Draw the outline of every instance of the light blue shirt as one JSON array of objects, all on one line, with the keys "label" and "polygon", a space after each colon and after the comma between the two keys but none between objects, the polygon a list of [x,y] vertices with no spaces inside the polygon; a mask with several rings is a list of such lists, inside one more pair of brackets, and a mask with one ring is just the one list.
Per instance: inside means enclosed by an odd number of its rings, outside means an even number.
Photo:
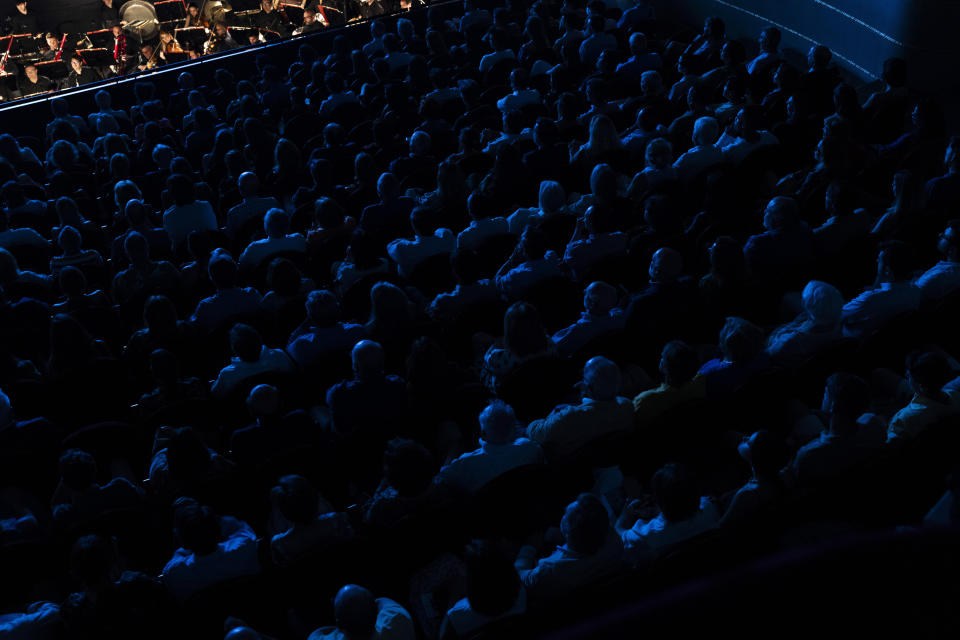
[{"label": "light blue shirt", "polygon": [[866,291],[844,305],[842,313],[843,336],[861,339],[869,335],[881,327],[886,322],[896,316],[916,309],[921,303],[921,290],[911,283],[882,283],[879,288]]}]

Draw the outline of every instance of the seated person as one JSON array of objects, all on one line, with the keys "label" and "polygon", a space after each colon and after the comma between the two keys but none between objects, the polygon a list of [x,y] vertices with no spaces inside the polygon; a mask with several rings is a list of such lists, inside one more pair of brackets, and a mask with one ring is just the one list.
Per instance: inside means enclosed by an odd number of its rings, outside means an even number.
[{"label": "seated person", "polygon": [[439,637],[444,639],[472,637],[486,625],[504,618],[523,615],[527,608],[527,595],[511,559],[504,549],[494,543],[485,541],[475,541],[467,547],[465,555],[467,595],[456,603],[447,611],[440,628]]},{"label": "seated person", "polygon": [[912,283],[913,252],[909,245],[901,241],[891,241],[881,246],[877,262],[877,287],[866,290],[843,306],[842,317],[843,336],[859,339],[863,339],[878,330],[887,322],[894,318],[915,310],[919,307],[922,299],[921,290]]},{"label": "seated person", "polygon": [[218,227],[216,216],[209,202],[196,200],[194,180],[185,174],[175,174],[167,178],[167,189],[173,199],[173,204],[163,213],[163,227],[170,239],[171,246],[175,250],[185,243],[190,233],[194,231],[216,231]]},{"label": "seated person", "polygon": [[242,253],[239,260],[240,269],[248,271],[255,269],[270,258],[282,253],[293,253],[305,255],[307,246],[305,237],[299,233],[288,234],[290,223],[289,215],[282,208],[272,208],[264,216],[263,227],[267,237],[263,239],[251,242]]},{"label": "seated person", "polygon": [[351,539],[354,534],[345,513],[334,512],[307,479],[297,475],[287,475],[280,478],[270,493],[272,506],[271,529],[277,531],[270,540],[270,549],[273,562],[279,566],[288,566],[306,554],[318,551],[330,545]]},{"label": "seated person", "polygon": [[867,413],[870,398],[868,385],[859,377],[849,373],[841,372],[832,375],[827,379],[821,408],[826,417],[826,427],[817,437],[800,448],[789,465],[784,469],[783,476],[788,483],[809,487],[824,484],[880,450],[881,440],[871,442],[871,438],[865,437],[870,431],[876,431],[877,417]]},{"label": "seated person", "polygon": [[262,300],[260,294],[253,288],[242,288],[237,286],[239,271],[238,265],[226,251],[216,249],[210,259],[207,268],[209,278],[216,290],[215,294],[200,301],[189,321],[194,326],[203,333],[210,333],[232,318],[255,314],[259,310]]},{"label": "seated person", "polygon": [[634,424],[633,406],[629,399],[619,396],[621,376],[619,367],[609,359],[599,356],[590,359],[584,367],[583,380],[579,385],[583,399],[579,405],[559,405],[546,418],[532,421],[527,427],[526,434],[532,440],[540,444],[551,462],[575,458],[576,452],[596,439],[618,432],[625,434],[633,430]]},{"label": "seated person", "polygon": [[451,256],[451,267],[457,282],[456,287],[450,292],[438,294],[425,310],[432,318],[449,320],[456,317],[465,310],[480,304],[489,303],[496,303],[500,301],[499,292],[490,279],[482,278],[480,257],[474,250],[457,250]]},{"label": "seated person", "polygon": [[144,492],[125,478],[119,477],[102,486],[96,482],[97,466],[93,456],[86,452],[76,449],[69,449],[60,456],[59,465],[61,479],[52,499],[54,519],[61,525],[74,524],[87,521],[107,511],[123,509],[131,509],[141,506],[143,502]]},{"label": "seated person", "polygon": [[518,424],[512,408],[501,400],[492,400],[480,414],[479,419],[481,436],[479,448],[459,456],[441,468],[436,477],[436,482],[443,484],[458,492],[469,495],[474,494],[495,478],[515,468],[542,463],[543,453],[539,445],[523,437],[518,437]]},{"label": "seated person", "polygon": [[324,74],[324,84],[326,87],[329,95],[320,105],[319,114],[321,118],[329,119],[336,110],[345,105],[352,105],[360,107],[360,101],[352,91],[346,90],[344,80],[342,75],[336,72],[331,71]]},{"label": "seated person", "polygon": [[682,181],[687,182],[695,178],[711,167],[724,161],[722,153],[715,145],[719,137],[720,129],[716,119],[706,116],[699,118],[695,121],[692,138],[694,146],[683,154],[674,162],[673,166],[677,173],[677,177]]},{"label": "seated person", "polygon": [[588,208],[582,219],[578,220],[576,230],[565,251],[564,262],[571,270],[576,278],[581,277],[592,266],[606,258],[624,253],[627,247],[627,235],[615,229],[614,212],[608,209],[606,205],[598,203]]},{"label": "seated person", "polygon": [[566,194],[560,183],[553,180],[545,180],[540,183],[538,207],[521,208],[517,210],[507,218],[509,232],[520,236],[528,225],[540,223],[551,215],[566,212]]},{"label": "seated person", "polygon": [[424,176],[435,176],[437,172],[437,160],[433,153],[431,136],[427,132],[418,130],[411,135],[409,143],[409,154],[398,158],[392,161],[389,168],[391,173],[402,183],[409,178],[418,179]]},{"label": "seated person", "polygon": [[319,438],[319,432],[306,412],[298,409],[285,414],[281,411],[280,395],[276,387],[266,384],[260,384],[253,387],[246,399],[247,408],[253,421],[250,425],[236,430],[231,434],[229,442],[231,458],[239,463],[254,466],[267,462],[275,455],[301,447],[313,445]]},{"label": "seated person", "polygon": [[583,301],[584,311],[576,323],[555,333],[552,338],[561,356],[570,356],[596,338],[625,327],[625,316],[622,309],[617,306],[617,292],[614,286],[598,281],[592,283],[585,289]]},{"label": "seated person", "polygon": [[529,105],[535,105],[540,103],[540,93],[535,89],[529,88],[529,75],[525,69],[519,67],[512,70],[510,74],[510,83],[512,91],[501,99],[497,101],[497,106],[500,111],[504,113],[516,110],[520,110]]},{"label": "seated person", "polygon": [[315,290],[308,293],[305,305],[307,317],[303,324],[291,335],[286,348],[288,353],[301,367],[306,368],[322,364],[325,357],[336,352],[346,352],[367,334],[363,325],[341,322],[340,317],[340,309],[336,298],[332,292],[325,290]]},{"label": "seated person", "polygon": [[398,239],[391,242],[387,245],[387,252],[389,256],[398,266],[398,271],[402,276],[407,277],[412,273],[417,265],[432,256],[451,253],[455,247],[455,238],[449,229],[439,227],[438,215],[434,212],[423,208],[416,208],[410,214],[410,224],[414,233],[414,239]]},{"label": "seated person", "polygon": [[229,516],[217,516],[209,507],[200,505],[190,498],[180,498],[174,506],[174,532],[179,546],[163,569],[161,577],[166,586],[179,602],[184,602],[192,595],[205,588],[232,578],[257,574],[260,570],[257,549],[257,536],[247,523]]},{"label": "seated person", "polygon": [[682,465],[671,463],[664,466],[653,475],[651,483],[658,514],[649,520],[640,517],[640,504],[636,500],[627,504],[617,521],[615,526],[631,559],[637,564],[656,558],[684,541],[716,528],[720,518],[717,508],[711,499],[700,497],[695,477],[691,469]]},{"label": "seated person", "polygon": [[57,244],[61,250],[61,254],[52,258],[50,262],[50,271],[52,276],[56,277],[61,269],[67,266],[72,266],[82,269],[87,269],[93,272],[99,271],[103,266],[102,256],[95,250],[82,248],[82,237],[80,233],[74,226],[64,225],[60,229],[57,239]]},{"label": "seated person", "polygon": [[795,365],[814,355],[821,349],[842,339],[840,321],[844,302],[840,291],[830,284],[819,281],[810,281],[804,288],[802,295],[802,312],[792,321],[773,330],[767,341],[766,351],[776,363],[782,365]]},{"label": "seated person", "polygon": [[954,377],[947,357],[938,351],[917,351],[910,354],[907,361],[907,380],[914,394],[909,404],[897,412],[891,419],[888,426],[888,442],[900,445],[912,439],[942,419],[960,413],[960,391],[950,388],[944,388]]},{"label": "seated person", "polygon": [[698,299],[696,283],[689,277],[683,275],[683,261],[680,253],[668,247],[663,247],[656,250],[650,260],[649,272],[649,286],[631,298],[625,312],[627,330],[635,335],[661,335],[665,333],[676,335],[676,328],[689,320],[692,310],[697,308]]},{"label": "seated person", "polygon": [[266,373],[292,373],[296,367],[283,349],[272,349],[265,346],[258,331],[249,325],[238,323],[230,331],[230,345],[233,356],[230,364],[223,368],[211,386],[211,396],[215,398],[225,398],[242,385],[244,381],[252,377]]},{"label": "seated person", "polygon": [[354,376],[353,380],[344,380],[331,387],[326,394],[326,401],[329,408],[333,429],[340,434],[348,434],[367,426],[378,425],[386,421],[397,419],[406,412],[408,403],[405,380],[397,376],[384,374],[385,355],[381,344],[370,340],[361,340],[353,348],[351,354]]},{"label": "seated person", "polygon": [[175,290],[180,282],[180,274],[173,264],[165,260],[155,261],[151,259],[149,242],[145,236],[135,230],[127,233],[123,249],[129,266],[115,274],[112,284],[112,293],[114,302],[121,305],[129,301],[138,301],[148,294],[171,292]]},{"label": "seated person", "polygon": [[960,290],[960,220],[952,220],[940,235],[937,246],[944,259],[929,269],[915,281],[915,285],[919,288],[925,300],[937,301]]},{"label": "seated person", "polygon": [[364,506],[363,520],[366,525],[381,528],[387,528],[410,514],[437,504],[444,500],[441,486],[432,482],[437,470],[433,454],[422,445],[406,438],[394,438],[388,442],[383,457],[383,477],[374,494]]},{"label": "seated person", "polygon": [[560,524],[560,530],[564,543],[555,547],[549,555],[538,558],[539,549],[531,545],[525,545],[520,550],[514,565],[531,599],[547,600],[563,596],[615,575],[627,567],[622,541],[611,525],[607,510],[601,500],[592,494],[583,493],[567,506]]},{"label": "seated person", "polygon": [[755,278],[763,282],[769,282],[784,278],[784,274],[795,274],[808,266],[813,258],[814,246],[814,236],[808,225],[801,219],[798,204],[791,198],[779,196],[770,200],[765,208],[763,220],[764,233],[751,236],[744,246],[743,252],[749,270]]},{"label": "seated person", "polygon": [[706,396],[706,378],[698,373],[699,359],[696,352],[693,348],[679,340],[675,340],[666,344],[663,349],[659,367],[660,372],[663,377],[663,383],[659,386],[641,393],[633,399],[637,422],[641,429],[656,421],[669,411],[683,405],[703,401]]},{"label": "seated person", "polygon": [[538,311],[533,305],[525,302],[517,302],[508,308],[504,316],[504,334],[502,342],[491,345],[484,356],[481,374],[485,384],[490,390],[495,390],[508,374],[524,363],[542,357],[555,357],[557,353],[556,348],[549,336],[545,333]]},{"label": "seated person", "polygon": [[315,629],[306,640],[345,640],[349,638],[361,638],[373,640],[412,640],[416,637],[412,617],[399,603],[384,597],[376,598],[366,589],[357,585],[350,584],[340,588],[334,600],[334,611],[336,626],[326,626]]},{"label": "seated person", "polygon": [[478,191],[474,191],[467,199],[467,212],[471,219],[470,225],[457,235],[457,250],[464,250],[476,249],[488,238],[508,233],[509,231],[507,219],[497,216],[491,217],[491,209],[488,199]]},{"label": "seated person", "polygon": [[738,446],[738,453],[750,465],[752,476],[733,496],[719,524],[724,528],[734,528],[756,517],[785,494],[785,488],[779,472],[786,460],[786,446],[778,436],[764,429],[754,433]]},{"label": "seated person", "polygon": [[719,334],[719,348],[721,356],[705,363],[698,372],[706,378],[707,395],[726,394],[735,391],[747,381],[760,374],[771,366],[769,355],[763,350],[764,337],[761,329],[743,318],[735,317],[728,317]]},{"label": "seated person", "polygon": [[82,271],[69,265],[61,270],[58,279],[58,283],[64,296],[62,300],[51,306],[52,313],[63,313],[80,312],[86,310],[107,310],[111,306],[109,300],[102,290],[88,291],[87,281]]},{"label": "seated person", "polygon": [[270,209],[282,207],[278,200],[272,196],[264,197],[259,197],[260,182],[255,172],[244,172],[237,178],[237,186],[242,199],[240,203],[230,208],[227,214],[225,232],[228,238],[233,239],[249,220],[264,216]]},{"label": "seated person", "polygon": [[763,147],[779,145],[779,140],[769,131],[758,129],[758,119],[754,109],[748,107],[740,110],[737,114],[732,125],[727,128],[717,141],[716,145],[722,152],[724,160],[738,166],[754,152]]},{"label": "seated person", "polygon": [[565,275],[562,262],[556,254],[547,248],[547,238],[544,233],[538,226],[530,225],[523,232],[515,250],[508,260],[501,267],[496,275],[496,286],[507,300],[517,300],[524,296],[530,288],[547,279]]}]

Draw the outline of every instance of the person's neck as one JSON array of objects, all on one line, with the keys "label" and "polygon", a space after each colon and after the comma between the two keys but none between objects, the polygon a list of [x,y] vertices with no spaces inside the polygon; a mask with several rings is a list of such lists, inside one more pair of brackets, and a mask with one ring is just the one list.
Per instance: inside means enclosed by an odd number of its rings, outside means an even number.
[{"label": "person's neck", "polygon": [[22,8],[19,6],[17,6],[17,11],[23,15],[27,15],[28,12],[26,7],[25,6]]}]

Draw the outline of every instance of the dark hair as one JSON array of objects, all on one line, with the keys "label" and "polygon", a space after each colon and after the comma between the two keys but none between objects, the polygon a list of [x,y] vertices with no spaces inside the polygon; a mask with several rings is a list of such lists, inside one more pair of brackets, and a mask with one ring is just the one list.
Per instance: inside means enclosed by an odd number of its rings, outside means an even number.
[{"label": "dark hair", "polygon": [[262,338],[257,330],[247,324],[237,323],[230,329],[229,336],[231,349],[243,362],[254,362],[258,361],[263,344]]},{"label": "dark hair", "polygon": [[195,195],[194,182],[189,176],[182,174],[173,174],[167,180],[166,186],[177,206],[189,204],[195,201]]},{"label": "dark hair", "polygon": [[674,340],[667,343],[662,350],[662,372],[668,385],[676,387],[681,386],[689,381],[696,375],[700,364],[696,349],[679,340]]},{"label": "dark hair", "polygon": [[609,515],[601,500],[592,494],[582,493],[567,509],[563,517],[564,531],[567,545],[575,552],[586,555],[591,555],[600,550],[604,543],[610,528]]},{"label": "dark hair", "polygon": [[739,317],[727,317],[719,335],[720,348],[725,358],[737,364],[746,364],[753,360],[763,348],[764,338],[762,330],[751,322]]},{"label": "dark hair", "polygon": [[695,479],[690,469],[684,465],[668,463],[656,472],[651,479],[651,486],[655,499],[667,522],[677,522],[685,520],[693,515],[699,510],[700,496]]},{"label": "dark hair", "polygon": [[881,77],[889,86],[897,88],[906,86],[907,82],[907,62],[903,58],[894,57],[884,60]]},{"label": "dark hair", "polygon": [[96,463],[92,455],[78,449],[69,449],[59,456],[59,470],[62,481],[67,487],[79,491],[83,490],[90,486],[96,480],[97,468]]},{"label": "dark hair", "polygon": [[495,617],[503,614],[511,609],[521,589],[521,583],[514,567],[512,556],[492,542],[476,540],[467,546],[464,560],[467,576],[467,599],[472,610],[484,616]]},{"label": "dark hair", "polygon": [[208,507],[191,502],[178,507],[174,515],[175,525],[182,546],[188,550],[202,556],[216,551],[221,536],[219,517]]},{"label": "dark hair", "polygon": [[943,398],[942,389],[954,376],[949,361],[942,352],[930,350],[916,350],[908,355],[906,365],[909,375],[918,391],[937,398]]},{"label": "dark hair", "polygon": [[478,253],[474,250],[460,249],[451,254],[451,268],[459,284],[464,286],[475,283],[483,277],[483,264]]},{"label": "dark hair", "polygon": [[914,253],[912,247],[905,242],[897,240],[882,243],[880,249],[883,256],[883,261],[890,271],[893,278],[899,281],[911,278],[914,260]]},{"label": "dark hair", "polygon": [[787,447],[780,437],[767,430],[760,430],[752,435],[749,442],[749,448],[750,462],[758,477],[779,482],[779,472],[788,461]]},{"label": "dark hair", "polygon": [[826,383],[826,390],[832,401],[831,413],[847,419],[852,423],[869,407],[869,390],[866,382],[861,378],[853,374],[845,372],[837,372],[828,377]]},{"label": "dark hair", "polygon": [[319,493],[307,479],[298,475],[285,475],[279,479],[277,483],[271,490],[271,495],[275,500],[280,513],[289,521],[296,524],[310,524],[315,520],[318,510]]},{"label": "dark hair", "polygon": [[545,350],[549,344],[549,339],[542,324],[539,313],[534,305],[524,302],[516,302],[507,309],[504,318],[504,342],[507,349],[521,357],[534,354]]},{"label": "dark hair", "polygon": [[267,275],[267,284],[271,290],[280,295],[288,298],[295,296],[300,292],[301,274],[296,265],[290,259],[279,257],[272,260],[268,266]]},{"label": "dark hair", "polygon": [[384,476],[393,488],[403,497],[412,497],[421,493],[429,487],[436,472],[436,463],[431,453],[423,446],[415,441],[404,438],[394,438],[388,442],[383,457]]},{"label": "dark hair", "polygon": [[75,579],[86,587],[92,587],[105,586],[111,582],[111,572],[115,565],[115,552],[114,545],[111,539],[97,534],[92,534],[81,537],[74,542],[70,554],[70,570]]},{"label": "dark hair", "polygon": [[190,485],[205,477],[210,466],[210,452],[195,430],[189,427],[181,427],[173,430],[168,441],[167,452],[167,463],[171,478],[185,485]]}]

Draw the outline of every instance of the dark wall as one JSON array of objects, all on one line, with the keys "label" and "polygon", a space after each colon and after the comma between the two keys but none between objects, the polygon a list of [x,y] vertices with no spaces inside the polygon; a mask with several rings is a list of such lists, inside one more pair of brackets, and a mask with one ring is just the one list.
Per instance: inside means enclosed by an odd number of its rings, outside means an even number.
[{"label": "dark wall", "polygon": [[[42,28],[53,31],[60,31],[61,24],[67,31],[88,30],[92,28],[99,28],[99,8],[102,0],[28,0],[28,12],[36,14]],[[5,16],[15,11],[15,0],[1,0],[0,5],[0,14]],[[118,9],[122,4],[122,0],[115,0],[115,5]]]}]

